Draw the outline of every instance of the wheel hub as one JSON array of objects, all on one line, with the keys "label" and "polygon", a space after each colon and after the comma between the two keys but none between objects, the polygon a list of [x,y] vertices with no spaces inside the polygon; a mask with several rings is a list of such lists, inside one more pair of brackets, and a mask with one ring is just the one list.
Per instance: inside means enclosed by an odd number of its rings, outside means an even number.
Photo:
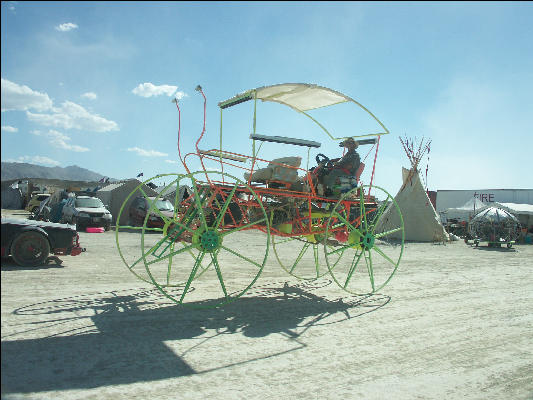
[{"label": "wheel hub", "polygon": [[196,232],[193,242],[196,244],[199,249],[205,252],[213,252],[220,248],[222,242],[222,238],[216,230],[212,229],[207,229]]},{"label": "wheel hub", "polygon": [[374,246],[375,239],[374,235],[368,232],[367,232],[362,236],[361,240],[361,244],[364,249],[369,250]]}]

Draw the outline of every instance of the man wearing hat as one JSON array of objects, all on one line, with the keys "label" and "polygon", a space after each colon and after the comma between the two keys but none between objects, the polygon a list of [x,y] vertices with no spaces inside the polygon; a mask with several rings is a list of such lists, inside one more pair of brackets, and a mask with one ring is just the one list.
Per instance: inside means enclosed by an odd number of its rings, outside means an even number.
[{"label": "man wearing hat", "polygon": [[359,154],[356,151],[358,144],[353,138],[349,137],[339,144],[340,147],[345,147],[347,151],[342,158],[332,160],[327,164],[323,173],[325,172],[323,179],[323,184],[328,188],[332,188],[334,185],[338,177],[343,176],[356,176],[357,171],[361,163]]}]

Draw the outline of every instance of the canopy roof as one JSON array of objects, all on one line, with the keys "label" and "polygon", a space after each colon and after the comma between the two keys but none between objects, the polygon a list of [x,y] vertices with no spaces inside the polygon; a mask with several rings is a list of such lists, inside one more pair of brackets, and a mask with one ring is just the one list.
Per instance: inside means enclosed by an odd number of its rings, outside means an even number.
[{"label": "canopy roof", "polygon": [[264,101],[271,101],[286,105],[296,110],[301,112],[346,102],[355,101],[349,97],[341,93],[328,88],[322,87],[315,84],[295,83],[287,83],[261,87],[244,92],[233,97],[225,101],[219,103],[220,108],[225,108],[243,101],[252,100],[255,92],[256,98]]},{"label": "canopy roof", "polygon": [[[371,136],[377,136],[390,133],[386,127],[382,124],[380,120],[361,104],[348,96],[334,90],[314,84],[302,83],[285,83],[256,88],[241,93],[227,100],[218,103],[219,107],[223,109],[239,104],[246,101],[257,99],[264,101],[276,102],[287,106],[308,116],[307,111],[343,103],[351,102],[363,109],[366,112],[383,128],[383,132],[360,135],[356,137]],[[335,138],[319,123],[315,121],[332,139],[342,139],[340,138]]]},{"label": "canopy roof", "polygon": [[476,197],[472,197],[471,199],[466,202],[463,206],[449,209],[450,210],[469,210],[467,211],[474,210],[478,211],[480,210],[487,207],[488,206]]}]

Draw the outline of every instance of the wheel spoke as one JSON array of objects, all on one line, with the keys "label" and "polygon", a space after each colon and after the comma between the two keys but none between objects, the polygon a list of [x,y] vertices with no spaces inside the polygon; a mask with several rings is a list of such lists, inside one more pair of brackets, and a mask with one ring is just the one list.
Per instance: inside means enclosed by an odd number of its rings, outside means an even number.
[{"label": "wheel spoke", "polygon": [[402,230],[402,229],[403,228],[400,227],[384,232],[374,235],[375,238],[380,238],[396,232]]},{"label": "wheel spoke", "polygon": [[379,247],[374,244],[373,248],[372,249],[376,251],[379,254],[393,265],[396,266],[396,263],[383,252]]},{"label": "wheel spoke", "polygon": [[342,216],[337,212],[336,211],[331,214],[334,215],[345,225],[350,228],[350,231],[355,230],[353,229],[357,229],[356,228],[352,226],[350,222],[348,221]]},{"label": "wheel spoke", "polygon": [[[182,229],[182,230],[180,233],[180,234],[184,232],[182,231],[187,231],[191,233],[194,233],[194,229],[191,228],[186,225],[181,224],[183,223],[177,222],[173,222],[176,226]],[[176,231],[175,227],[168,235],[167,233],[167,237]],[[189,222],[190,224],[190,221]]]},{"label": "wheel spoke", "polygon": [[202,200],[205,204],[205,199],[201,199],[200,196],[196,183],[196,179],[193,177],[191,177],[192,185],[194,192],[194,198],[197,208],[197,212],[199,213],[204,226],[204,228],[208,228],[207,222],[203,211],[203,207]]},{"label": "wheel spoke", "polygon": [[360,192],[360,207],[361,219],[364,223],[364,227],[366,231],[368,228],[365,206],[364,201],[364,189],[365,188],[361,187]]},{"label": "wheel spoke", "polygon": [[150,265],[155,263],[159,261],[162,261],[169,258],[182,253],[189,250],[190,249],[195,247],[195,246],[191,244],[192,245],[183,248],[179,250],[174,251],[162,257],[155,259],[157,260],[150,261],[145,263],[146,265]]},{"label": "wheel spoke", "polygon": [[339,248],[330,252],[326,252],[327,257],[328,256],[339,253],[339,252],[343,252],[348,249],[353,248],[353,244],[349,244],[351,245],[343,246],[342,246]]},{"label": "wheel spoke", "polygon": [[368,257],[366,256],[366,252],[364,252],[365,254],[365,260],[367,267],[371,284],[372,288],[372,291],[375,291],[374,277],[373,270],[372,262],[371,253],[372,252],[368,251]]},{"label": "wheel spoke", "polygon": [[236,190],[238,186],[237,182],[228,196],[217,218],[215,225],[215,229],[217,229],[222,221],[224,215],[229,206],[230,202],[233,197]]},{"label": "wheel spoke", "polygon": [[[361,256],[365,253],[362,250],[358,257],[357,254],[357,252],[355,253],[345,282],[344,287],[345,288],[347,287],[349,282],[353,275],[361,258]],[[357,256],[357,261],[356,259]]]},{"label": "wheel spoke", "polygon": [[216,255],[212,253],[211,256],[212,262],[216,271],[218,278],[225,296],[227,298],[228,296],[225,285],[224,284],[222,275],[220,267],[217,260]]},{"label": "wheel spoke", "polygon": [[285,238],[282,240],[278,241],[276,245],[281,245],[286,243],[291,242],[295,240],[294,238],[288,237],[290,238]]},{"label": "wheel spoke", "polygon": [[[180,186],[179,183],[179,179],[177,179],[176,182],[176,189],[174,199],[174,204],[173,219],[176,220],[177,218],[178,209],[179,203],[178,205],[179,193]],[[174,182],[170,183],[173,184],[173,183]]]},{"label": "wheel spoke", "polygon": [[232,229],[229,231],[224,232],[219,236],[223,237],[234,232],[235,232],[257,225],[257,224],[267,220],[267,218],[263,218],[263,219],[256,221],[250,223],[236,228]]},{"label": "wheel spoke", "polygon": [[[169,263],[167,271],[167,285],[170,285],[170,277],[171,273],[172,265],[173,258],[171,256],[169,259]],[[174,243],[173,241],[170,247],[171,247],[171,252],[175,251],[174,250],[175,241]]]},{"label": "wheel spoke", "polygon": [[292,273],[303,256],[309,247],[310,245],[310,243],[305,243],[301,250],[292,267],[290,270],[290,273]]},{"label": "wheel spoke", "polygon": [[320,275],[319,268],[318,244],[314,243],[316,244],[313,244],[313,249],[315,264],[316,275],[317,279]]},{"label": "wheel spoke", "polygon": [[192,270],[190,275],[184,288],[184,290],[180,298],[179,303],[182,303],[185,296],[194,278],[203,258],[205,254],[206,253],[201,253],[195,263]]},{"label": "wheel spoke", "polygon": [[383,202],[382,204],[378,209],[376,215],[373,219],[372,222],[372,227],[371,232],[373,233],[375,229],[376,225],[376,224],[379,220],[379,219],[387,207],[388,205],[388,201],[390,197],[388,194],[387,197]]},{"label": "wheel spoke", "polygon": [[146,252],[143,251],[143,255],[139,258],[130,266],[127,267],[131,270],[132,270],[135,265],[141,261],[147,256],[151,254],[159,248],[164,241],[164,239],[160,241],[159,241]]},{"label": "wheel spoke", "polygon": [[220,247],[231,253],[250,263],[255,265],[260,268],[262,268],[262,265],[244,256],[225,246],[222,246]]}]

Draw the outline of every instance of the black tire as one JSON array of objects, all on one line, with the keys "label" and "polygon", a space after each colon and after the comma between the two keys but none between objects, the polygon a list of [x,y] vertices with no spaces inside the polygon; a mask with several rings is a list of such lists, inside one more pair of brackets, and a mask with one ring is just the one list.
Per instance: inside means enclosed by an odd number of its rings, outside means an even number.
[{"label": "black tire", "polygon": [[41,233],[33,231],[20,233],[14,240],[11,246],[11,254],[14,261],[19,265],[25,267],[33,267],[41,265],[45,262],[48,257],[50,250],[50,245],[47,238]]},{"label": "black tire", "polygon": [[32,208],[31,212],[35,215],[38,213],[39,209],[39,208],[40,207],[36,206]]},{"label": "black tire", "polygon": [[105,231],[109,231],[110,229],[110,225],[105,225],[104,228]]}]

